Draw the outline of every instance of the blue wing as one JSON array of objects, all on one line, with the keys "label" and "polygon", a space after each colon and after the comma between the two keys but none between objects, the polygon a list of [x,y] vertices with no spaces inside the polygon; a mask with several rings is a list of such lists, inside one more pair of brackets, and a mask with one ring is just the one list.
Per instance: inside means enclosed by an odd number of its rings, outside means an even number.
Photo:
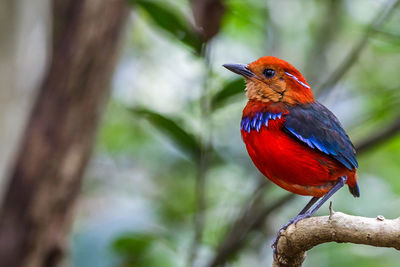
[{"label": "blue wing", "polygon": [[351,170],[358,167],[354,146],[338,120],[331,111],[330,111],[324,106],[317,102],[312,104],[295,106],[289,109],[289,114],[286,115],[286,120],[284,124],[284,130],[288,133],[309,146],[314,149],[317,149],[326,154],[331,156],[340,162],[346,167]]}]

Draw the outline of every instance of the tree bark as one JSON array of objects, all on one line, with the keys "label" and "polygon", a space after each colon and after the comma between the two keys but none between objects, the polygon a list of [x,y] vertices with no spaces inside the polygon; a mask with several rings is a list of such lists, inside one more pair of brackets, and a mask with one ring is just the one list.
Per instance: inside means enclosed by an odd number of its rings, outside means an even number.
[{"label": "tree bark", "polygon": [[336,242],[340,243],[347,242],[357,244],[362,244],[380,247],[391,247],[400,250],[400,218],[392,220],[386,219],[380,215],[375,218],[369,218],[349,215],[339,212],[334,212],[331,210],[330,216],[313,217],[299,221],[296,225],[291,225],[282,233],[277,245],[277,253],[274,254],[274,258],[273,267],[301,267],[307,251],[320,244],[330,242]]},{"label": "tree bark", "polygon": [[39,90],[39,94],[31,114],[10,179],[10,184],[3,203],[0,218],[0,266],[56,266],[60,261],[64,253],[74,205],[78,195],[84,170],[91,153],[94,136],[103,106],[108,95],[110,79],[115,64],[117,52],[128,10],[122,0],[53,0],[53,31],[51,60],[49,67]]}]

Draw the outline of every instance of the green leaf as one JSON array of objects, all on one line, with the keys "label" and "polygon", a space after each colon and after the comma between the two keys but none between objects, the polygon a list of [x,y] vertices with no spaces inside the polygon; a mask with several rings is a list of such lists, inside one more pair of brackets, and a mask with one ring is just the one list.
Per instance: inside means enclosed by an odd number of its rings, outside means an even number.
[{"label": "green leaf", "polygon": [[145,118],[153,125],[163,132],[185,153],[192,159],[197,162],[200,157],[200,146],[198,142],[194,136],[186,131],[173,119],[150,110],[143,108],[131,108],[130,111],[137,115],[141,116]]},{"label": "green leaf", "polygon": [[150,247],[155,237],[149,234],[139,233],[131,233],[120,237],[113,242],[112,245],[113,250],[117,252],[122,255],[141,255],[145,253]]},{"label": "green leaf", "polygon": [[148,15],[153,22],[161,29],[169,33],[178,40],[190,47],[199,55],[203,44],[201,37],[184,17],[180,12],[170,6],[162,1],[140,0],[130,0],[129,2],[138,6],[145,10]]},{"label": "green leaf", "polygon": [[223,105],[234,97],[244,93],[244,90],[245,86],[243,80],[243,78],[238,78],[236,79],[231,81],[225,84],[223,88],[212,98],[212,109],[214,110],[219,108],[223,106]]},{"label": "green leaf", "polygon": [[117,260],[121,263],[116,266],[135,267],[145,267],[149,266],[154,267],[168,267],[177,266],[173,262],[171,255],[172,250],[170,249],[171,245],[167,243],[163,234],[157,233],[147,233],[144,232],[140,233],[125,233],[116,239],[110,244],[113,251],[119,259]]}]

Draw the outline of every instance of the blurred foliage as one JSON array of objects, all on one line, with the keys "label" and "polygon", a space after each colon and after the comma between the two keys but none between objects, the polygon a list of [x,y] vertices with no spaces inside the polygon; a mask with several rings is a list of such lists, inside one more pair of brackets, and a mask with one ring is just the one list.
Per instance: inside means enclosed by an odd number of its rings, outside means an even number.
[{"label": "blurred foliage", "polygon": [[174,40],[179,40],[190,47],[199,54],[202,47],[202,43],[200,35],[194,29],[190,24],[179,11],[177,8],[173,8],[171,4],[164,3],[159,1],[143,0],[130,0],[129,2],[140,7],[145,10],[147,14],[158,27],[164,30],[172,35]]},{"label": "blurred foliage", "polygon": [[[199,171],[199,159],[204,150],[205,130],[209,130],[212,158],[206,173],[206,223],[195,266],[205,266],[213,256],[223,237],[244,207],[248,206],[259,183],[257,170],[252,165],[240,138],[239,125],[244,96],[244,81],[240,78],[234,77],[220,65],[227,63],[247,63],[263,55],[274,55],[290,61],[302,71],[306,68],[318,82],[326,80],[345,58],[348,52],[363,34],[368,24],[384,1],[341,0],[337,19],[330,16],[328,1],[256,1],[225,0],[226,11],[222,19],[222,27],[217,35],[205,45],[195,26],[190,1],[129,0],[134,14],[113,86],[114,91],[98,136],[96,156],[85,182],[83,199],[79,214],[83,225],[94,228],[101,226],[90,238],[74,240],[74,266],[85,266],[78,257],[87,257],[89,263],[91,256],[82,249],[82,240],[103,240],[108,246],[103,250],[112,251],[111,255],[102,254],[102,266],[186,266],[190,241],[194,236],[193,219],[196,212],[195,181]],[[400,33],[398,29],[400,10],[396,10],[381,31],[375,31],[370,37],[358,60],[333,89],[320,100],[337,114],[355,143],[390,125],[400,114],[400,81],[397,71],[400,67]],[[374,216],[382,214],[389,218],[399,216],[400,194],[399,164],[400,158],[400,137],[396,136],[391,140],[359,156],[361,198],[355,200],[343,189],[333,199],[335,209],[361,216]],[[393,250],[332,243],[316,247],[308,253],[304,266],[398,266],[400,255]],[[269,244],[277,229],[303,207],[307,199],[299,198],[266,219],[267,223],[247,240],[241,250],[231,259],[229,266],[257,266],[270,265],[272,256]],[[265,202],[274,202],[285,194],[282,189],[271,185],[265,192]],[[334,32],[324,31],[325,20],[339,21]],[[78,236],[89,236],[87,229],[78,223],[75,230]],[[327,44],[318,43],[326,39],[332,40]],[[319,62],[318,66],[309,66],[310,62]],[[318,214],[327,214],[325,206]],[[200,119],[206,115],[206,124]],[[207,45],[208,55],[203,48]],[[211,108],[204,112],[204,106]]]},{"label": "blurred foliage", "polygon": [[105,115],[104,121],[107,125],[107,127],[102,127],[98,139],[99,139],[98,146],[101,151],[106,151],[109,153],[113,153],[117,154],[123,151],[133,152],[141,143],[148,142],[150,139],[145,131],[141,130],[140,126],[134,123],[131,113],[122,105],[112,101],[109,105],[107,111]]},{"label": "blurred foliage", "polygon": [[178,124],[174,119],[165,116],[145,108],[131,108],[130,111],[135,114],[141,116],[145,118],[155,126],[165,133],[182,151],[186,152],[191,159],[196,162],[199,160],[200,154],[200,146],[194,136],[186,131],[181,127]]},{"label": "blurred foliage", "polygon": [[[167,255],[163,255],[163,252],[154,247],[155,241],[159,238],[153,234],[135,233],[127,233],[113,242],[112,247],[115,252],[120,255],[122,262],[121,266],[128,267],[143,266],[166,267],[170,266],[174,266],[170,260]],[[157,257],[153,257],[153,253],[158,253]]]},{"label": "blurred foliage", "polygon": [[235,39],[241,40],[250,43],[264,41],[264,35],[266,31],[271,30],[269,27],[269,5],[257,0],[242,1],[236,0],[229,1],[226,1],[228,11],[223,20],[223,29],[222,34],[228,34],[235,37]]},{"label": "blurred foliage", "polygon": [[230,100],[238,95],[243,93],[244,82],[242,78],[238,78],[238,79],[233,80],[225,84],[220,91],[215,94],[212,99],[211,102],[212,109],[216,109],[220,107],[222,107]]}]

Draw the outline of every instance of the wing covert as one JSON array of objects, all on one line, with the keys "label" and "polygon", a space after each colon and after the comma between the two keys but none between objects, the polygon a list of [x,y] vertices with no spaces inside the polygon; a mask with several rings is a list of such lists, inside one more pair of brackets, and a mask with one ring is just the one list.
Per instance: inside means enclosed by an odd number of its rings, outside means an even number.
[{"label": "wing covert", "polygon": [[316,102],[316,103],[289,108],[289,114],[286,115],[286,120],[284,124],[284,130],[290,135],[305,143],[310,147],[331,156],[340,162],[346,167],[351,170],[358,167],[354,146],[338,120],[333,113],[320,103]]}]

